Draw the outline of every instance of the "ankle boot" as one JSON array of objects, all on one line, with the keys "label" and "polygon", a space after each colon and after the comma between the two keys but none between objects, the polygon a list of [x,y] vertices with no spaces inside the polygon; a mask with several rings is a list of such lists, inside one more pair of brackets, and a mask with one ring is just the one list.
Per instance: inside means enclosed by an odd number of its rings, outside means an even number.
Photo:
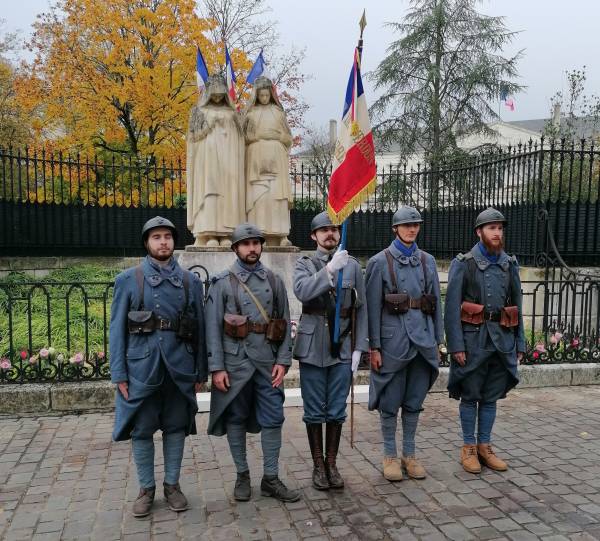
[{"label": "ankle boot", "polygon": [[328,422],[326,425],[326,461],[325,466],[328,480],[331,488],[344,488],[344,481],[337,468],[336,463],[342,428],[342,423]]},{"label": "ankle boot", "polygon": [[493,470],[498,471],[506,471],[508,467],[505,461],[504,461],[498,457],[493,450],[492,446],[489,443],[477,444],[477,453],[480,460],[484,465]]},{"label": "ankle boot", "polygon": [[478,457],[477,449],[476,445],[472,444],[464,444],[461,450],[461,463],[464,470],[470,473],[481,473],[481,466]]},{"label": "ankle boot", "polygon": [[323,451],[323,441],[322,424],[306,424],[307,434],[309,443],[314,466],[313,470],[312,481],[313,487],[319,490],[325,490],[329,489],[329,483],[326,472]]}]

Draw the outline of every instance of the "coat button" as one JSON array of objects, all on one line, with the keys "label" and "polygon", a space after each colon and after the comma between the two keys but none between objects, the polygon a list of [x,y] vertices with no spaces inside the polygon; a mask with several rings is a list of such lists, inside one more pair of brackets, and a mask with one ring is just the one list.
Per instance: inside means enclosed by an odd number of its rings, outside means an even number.
[{"label": "coat button", "polygon": [[156,308],[160,308],[160,304],[156,304],[155,306]]}]

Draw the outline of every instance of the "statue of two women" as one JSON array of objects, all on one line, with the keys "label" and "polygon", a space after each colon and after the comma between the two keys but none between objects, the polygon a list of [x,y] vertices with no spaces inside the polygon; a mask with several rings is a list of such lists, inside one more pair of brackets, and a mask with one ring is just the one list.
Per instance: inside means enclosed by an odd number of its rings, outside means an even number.
[{"label": "statue of two women", "polygon": [[289,210],[291,195],[289,176],[289,154],[292,138],[285,114],[269,79],[262,77],[256,79],[250,101],[241,120],[228,94],[224,79],[219,76],[212,76],[198,104],[192,109],[187,139],[188,226],[195,238],[198,246],[229,246],[229,237],[235,225],[248,221],[258,226],[266,236],[268,246],[287,246],[291,243],[286,239],[290,229]]}]

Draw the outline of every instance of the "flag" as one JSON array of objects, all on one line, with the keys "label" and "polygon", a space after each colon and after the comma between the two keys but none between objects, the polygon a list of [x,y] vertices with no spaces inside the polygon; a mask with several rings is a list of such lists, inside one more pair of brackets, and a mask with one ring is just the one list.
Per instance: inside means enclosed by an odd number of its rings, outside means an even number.
[{"label": "flag", "polygon": [[347,87],[342,117],[334,152],[332,174],[330,180],[328,196],[328,210],[331,220],[338,224],[342,222],[353,212],[354,208],[362,203],[368,196],[374,192],[376,184],[376,174],[375,151],[361,75],[359,50],[355,49],[354,60]]},{"label": "flag", "polygon": [[505,99],[505,105],[510,111],[514,111],[515,109],[515,103],[513,98],[512,97],[508,97],[510,98]]},{"label": "flag", "polygon": [[256,79],[264,74],[265,74],[266,66],[263,56],[263,51],[261,50],[248,75],[246,80],[248,84],[253,84]]},{"label": "flag", "polygon": [[228,93],[233,103],[236,103],[236,97],[235,86],[236,79],[234,70],[228,50],[227,46],[225,46],[226,62],[226,78]]},{"label": "flag", "polygon": [[199,89],[204,89],[204,88],[209,76],[207,67],[200,49],[197,45],[196,66],[196,71],[197,85]]}]

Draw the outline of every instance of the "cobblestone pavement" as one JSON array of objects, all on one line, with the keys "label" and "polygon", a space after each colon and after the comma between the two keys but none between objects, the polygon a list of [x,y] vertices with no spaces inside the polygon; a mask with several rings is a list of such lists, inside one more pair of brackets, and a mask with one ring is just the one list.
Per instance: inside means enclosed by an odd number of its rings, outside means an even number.
[{"label": "cobblestone pavement", "polygon": [[[583,540],[600,538],[600,387],[574,387],[515,391],[500,406],[494,442],[500,456],[508,458],[511,470],[501,474],[486,470],[479,476],[463,472],[458,462],[460,444],[456,402],[439,393],[428,396],[417,439],[418,452],[430,474],[425,481],[406,480],[393,484],[384,480],[380,472],[381,448],[377,414],[368,412],[364,405],[356,406],[356,442],[352,451],[346,424],[339,463],[347,485],[344,491],[318,492],[310,487],[311,465],[300,408],[287,408],[282,455],[282,477],[291,485],[302,488],[303,500],[285,505],[260,495],[261,461],[259,439],[250,437],[249,450],[254,494],[251,502],[236,504],[232,497],[234,474],[225,438],[194,437],[187,443],[181,484],[191,503],[191,510],[178,515],[166,509],[162,495],[158,490],[152,517],[142,520],[131,517],[130,510],[138,489],[129,442],[111,443],[112,414],[91,414],[78,416],[0,419],[0,537],[4,539],[97,539],[105,541],[116,539],[249,539],[292,540],[299,539],[390,540],[437,539]],[[157,485],[162,483],[162,447],[157,444]],[[198,415],[199,433],[205,434],[207,415]]]}]

